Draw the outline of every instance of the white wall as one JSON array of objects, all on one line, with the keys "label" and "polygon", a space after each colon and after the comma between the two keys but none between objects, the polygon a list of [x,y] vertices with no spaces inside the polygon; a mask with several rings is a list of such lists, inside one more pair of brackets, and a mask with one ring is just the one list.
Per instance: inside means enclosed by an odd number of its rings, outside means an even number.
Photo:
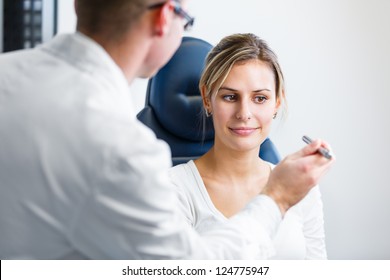
[{"label": "white wall", "polygon": [[74,9],[74,0],[59,0],[57,1],[58,9],[58,16],[57,29],[59,33],[73,32],[75,30],[76,22],[76,17]]},{"label": "white wall", "polygon": [[[390,119],[389,105],[390,101],[390,34],[389,30],[390,22],[390,1],[384,0],[298,0],[294,1],[282,0],[265,1],[255,0],[190,0],[188,9],[196,18],[195,26],[188,35],[202,38],[214,44],[226,35],[237,32],[253,32],[266,40],[278,55],[286,78],[289,113],[286,120],[275,125],[272,136],[283,156],[303,147],[302,135],[324,138],[331,143],[338,161],[320,184],[324,201],[328,254],[330,259],[390,259],[390,190],[388,172],[390,152],[390,125],[385,123]],[[137,81],[135,85],[138,108],[142,108],[146,81]],[[74,22],[68,22],[65,29],[74,26]],[[75,20],[70,14],[65,19]]]}]

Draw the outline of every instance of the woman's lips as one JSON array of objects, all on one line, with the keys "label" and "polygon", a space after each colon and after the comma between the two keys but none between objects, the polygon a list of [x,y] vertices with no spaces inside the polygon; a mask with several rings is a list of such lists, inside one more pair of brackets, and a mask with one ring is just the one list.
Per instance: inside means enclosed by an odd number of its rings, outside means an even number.
[{"label": "woman's lips", "polygon": [[236,128],[230,128],[231,131],[235,134],[241,136],[246,136],[250,135],[258,129],[256,128],[243,127],[240,127]]}]

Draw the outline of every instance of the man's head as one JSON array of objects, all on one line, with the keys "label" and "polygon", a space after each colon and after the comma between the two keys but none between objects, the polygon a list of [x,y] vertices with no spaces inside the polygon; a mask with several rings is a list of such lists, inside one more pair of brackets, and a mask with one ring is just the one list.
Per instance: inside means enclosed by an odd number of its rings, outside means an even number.
[{"label": "man's head", "polygon": [[112,39],[119,38],[131,28],[137,22],[138,22],[143,13],[147,10],[148,3],[151,1],[139,0],[77,0],[75,1],[77,17],[77,30],[78,30],[88,35],[94,35],[99,34],[99,36],[105,35],[106,39]]},{"label": "man's head", "polygon": [[[76,0],[77,26],[77,30],[86,35],[94,39],[103,46],[125,73],[129,80],[135,77],[150,77],[169,60],[180,44],[184,25],[192,20],[182,7],[187,1],[160,0]],[[182,20],[186,20],[185,24]]]}]

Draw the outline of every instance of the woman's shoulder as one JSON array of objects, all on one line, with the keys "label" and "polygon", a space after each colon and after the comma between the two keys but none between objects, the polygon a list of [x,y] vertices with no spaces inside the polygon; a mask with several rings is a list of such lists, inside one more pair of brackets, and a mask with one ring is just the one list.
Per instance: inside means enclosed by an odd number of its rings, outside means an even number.
[{"label": "woman's shoulder", "polygon": [[170,168],[168,171],[168,172],[170,176],[179,177],[186,176],[189,174],[187,173],[192,173],[192,169],[195,167],[196,168],[192,160],[188,161],[190,162],[179,164]]},{"label": "woman's shoulder", "polygon": [[175,166],[171,167],[168,171],[169,176],[173,183],[178,186],[183,187],[189,186],[195,184],[199,176],[198,177],[198,172],[194,163],[191,159],[189,162],[180,164]]}]

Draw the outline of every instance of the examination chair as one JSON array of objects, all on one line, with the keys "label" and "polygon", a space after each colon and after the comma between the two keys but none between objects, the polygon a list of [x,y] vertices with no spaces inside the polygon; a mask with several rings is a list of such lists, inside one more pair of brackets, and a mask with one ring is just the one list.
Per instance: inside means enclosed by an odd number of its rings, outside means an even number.
[{"label": "examination chair", "polygon": [[[158,138],[166,141],[171,149],[173,166],[199,157],[209,150],[213,144],[214,136],[214,131],[212,123],[212,118],[205,118],[201,116],[204,114],[201,95],[198,87],[199,80],[204,66],[205,59],[212,46],[207,41],[192,37],[183,37],[181,45],[168,63],[153,77],[148,82],[145,106],[137,115],[138,119],[153,130]],[[276,148],[270,139],[267,139],[262,143],[259,156],[263,159],[275,164],[279,162],[280,156]]]}]

